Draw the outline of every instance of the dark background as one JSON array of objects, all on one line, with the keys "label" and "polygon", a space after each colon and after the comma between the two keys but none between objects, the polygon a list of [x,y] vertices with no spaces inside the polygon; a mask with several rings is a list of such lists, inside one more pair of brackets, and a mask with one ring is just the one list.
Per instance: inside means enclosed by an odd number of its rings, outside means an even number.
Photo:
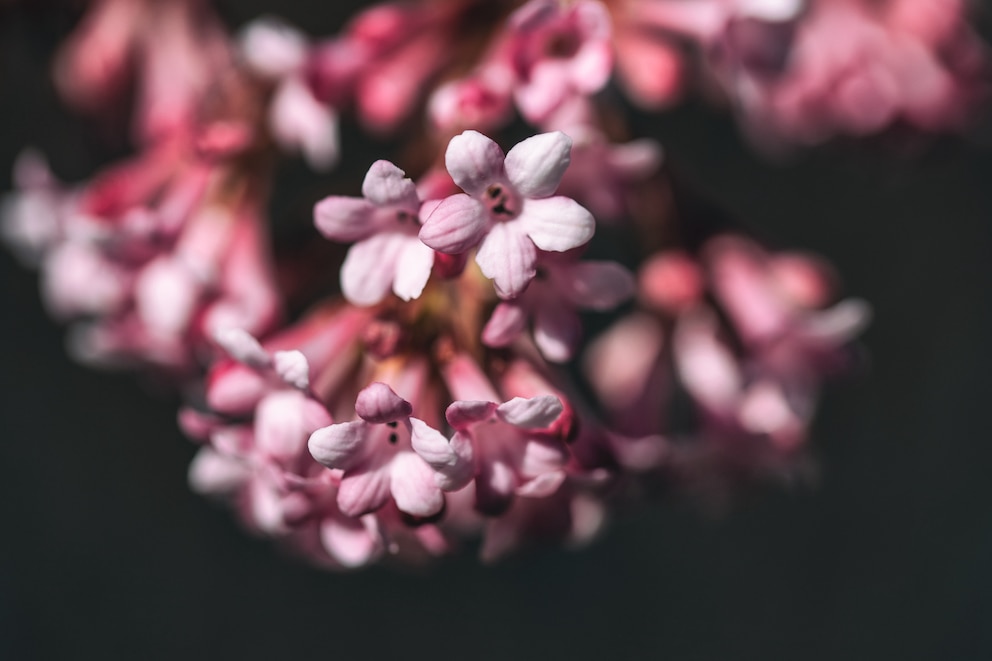
[{"label": "dark background", "polygon": [[[679,501],[650,506],[619,520],[598,543],[581,552],[540,551],[492,568],[460,556],[419,574],[376,568],[353,574],[326,574],[301,565],[243,532],[228,513],[190,493],[184,480],[193,449],[174,427],[175,400],[149,391],[127,375],[98,373],[71,363],[64,353],[62,330],[43,313],[34,276],[0,251],[0,296],[0,659],[379,659],[384,658],[765,660],[992,659],[992,385],[992,144],[983,128],[971,140],[946,139],[906,156],[886,147],[833,146],[776,165],[753,154],[725,115],[690,106],[639,127],[660,137],[680,178],[783,244],[819,251],[836,263],[850,293],[872,301],[877,317],[864,339],[873,361],[869,373],[827,392],[812,443],[822,473],[818,486],[764,490],[717,518]],[[38,145],[66,181],[82,180],[112,156],[91,125],[60,109],[45,75],[48,58],[69,22],[36,8],[26,14],[0,10],[0,169],[5,173],[23,145]],[[231,1],[222,8],[234,23],[273,10],[319,35],[339,27],[346,3]]]}]

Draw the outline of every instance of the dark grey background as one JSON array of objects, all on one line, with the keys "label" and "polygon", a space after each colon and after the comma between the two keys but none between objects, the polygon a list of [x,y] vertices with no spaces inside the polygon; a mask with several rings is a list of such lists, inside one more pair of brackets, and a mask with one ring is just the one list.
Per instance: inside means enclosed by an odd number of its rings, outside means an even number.
[{"label": "dark grey background", "polygon": [[[839,266],[849,292],[872,301],[877,317],[865,340],[873,359],[870,374],[828,392],[812,444],[823,474],[818,487],[762,491],[716,519],[683,502],[654,505],[618,521],[603,539],[584,552],[539,552],[490,569],[462,556],[421,574],[378,569],[340,576],[308,569],[243,533],[227,513],[189,493],[185,469],[194,451],[174,427],[175,400],[142,387],[130,376],[97,373],[70,363],[63,350],[62,331],[42,313],[34,275],[0,252],[0,334],[0,659],[251,659],[516,658],[728,660],[992,659],[992,437],[989,431],[992,361],[992,147],[981,129],[971,143],[949,138],[905,158],[886,148],[833,147],[778,165],[760,159],[742,143],[727,116],[690,106],[640,126],[660,136],[679,177],[780,242],[821,252]],[[66,180],[81,180],[114,155],[89,124],[59,109],[45,75],[46,61],[70,22],[67,13],[36,2],[28,13],[0,10],[0,169],[5,173],[22,145],[39,145]],[[273,10],[319,34],[339,26],[346,3],[231,1],[222,6],[232,22]]]}]

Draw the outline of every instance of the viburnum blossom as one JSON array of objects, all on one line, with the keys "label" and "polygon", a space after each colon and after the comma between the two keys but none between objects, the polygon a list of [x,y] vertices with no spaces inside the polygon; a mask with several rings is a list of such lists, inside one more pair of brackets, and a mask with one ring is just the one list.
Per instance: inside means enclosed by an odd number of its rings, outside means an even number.
[{"label": "viburnum blossom", "polygon": [[[486,562],[539,542],[577,546],[593,540],[617,508],[667,486],[719,497],[754,479],[793,480],[807,468],[810,430],[824,380],[860,366],[857,340],[872,314],[860,299],[839,300],[839,279],[822,259],[757,240],[739,224],[679,205],[682,183],[668,171],[664,147],[640,131],[652,121],[643,111],[675,105],[696,89],[730,104],[747,132],[767,149],[910,127],[918,133],[963,129],[986,94],[988,63],[964,0],[416,0],[372,4],[331,35],[312,35],[270,17],[249,22],[235,38],[204,0],[91,0],[88,11],[55,56],[54,86],[70,106],[103,120],[111,133],[127,123],[134,152],[81,183],[61,184],[37,151],[27,150],[14,166],[15,191],[3,199],[1,234],[27,265],[39,268],[43,297],[53,315],[70,322],[70,345],[81,358],[165,374],[185,398],[179,425],[200,447],[188,474],[192,488],[229,504],[252,531],[279,541],[318,566],[344,570],[386,560],[419,564],[475,540]],[[280,158],[300,156],[324,173],[313,191],[313,227],[283,224]]]},{"label": "viburnum blossom", "polygon": [[484,274],[493,280],[498,293],[505,298],[513,298],[521,294],[536,273],[537,249],[561,252],[582,246],[592,238],[596,224],[591,214],[572,199],[553,195],[570,161],[571,140],[561,132],[537,135],[518,144],[505,155],[495,142],[475,131],[467,131],[451,140],[445,155],[446,167],[453,180],[465,193],[445,198],[428,213],[420,232],[420,239],[433,249],[446,253],[462,253],[478,245],[476,260]]}]

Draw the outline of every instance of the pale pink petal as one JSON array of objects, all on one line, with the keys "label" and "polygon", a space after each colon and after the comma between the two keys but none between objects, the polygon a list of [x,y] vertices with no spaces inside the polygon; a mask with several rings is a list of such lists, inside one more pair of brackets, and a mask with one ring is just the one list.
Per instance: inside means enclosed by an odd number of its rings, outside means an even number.
[{"label": "pale pink petal", "polygon": [[523,292],[535,275],[536,250],[533,242],[521,231],[516,222],[496,224],[483,240],[476,255],[476,261],[485,276],[493,280],[497,293],[503,298],[515,298]]},{"label": "pale pink petal", "polygon": [[606,261],[586,261],[576,263],[565,271],[560,281],[556,282],[559,288],[571,302],[580,308],[603,311],[610,310],[633,296],[636,290],[635,278],[626,268],[616,262]]},{"label": "pale pink petal", "polygon": [[376,208],[374,204],[362,198],[335,196],[330,196],[317,203],[314,209],[314,219],[316,227],[326,238],[341,242],[350,242],[363,239],[371,235],[378,229],[374,222]]},{"label": "pale pink petal", "polygon": [[348,470],[365,456],[365,443],[368,436],[369,425],[364,421],[360,420],[344,423],[334,424],[314,431],[310,436],[308,443],[308,447],[311,454],[316,461],[329,468]]},{"label": "pale pink petal", "polygon": [[450,441],[439,432],[417,418],[410,418],[412,427],[411,440],[413,450],[436,472],[435,481],[443,491],[454,491],[466,486],[474,475],[473,449],[469,438],[458,432]]},{"label": "pale pink petal", "polygon": [[501,302],[494,310],[482,333],[482,342],[491,347],[501,347],[506,346],[519,336],[526,329],[528,318],[525,307],[512,302]]},{"label": "pale pink petal", "polygon": [[533,339],[544,357],[551,362],[561,363],[566,362],[573,357],[582,335],[582,329],[581,322],[577,314],[571,309],[559,304],[547,303],[534,311]]},{"label": "pale pink petal", "polygon": [[415,237],[409,236],[400,254],[393,283],[393,292],[401,299],[405,301],[415,300],[420,297],[429,279],[433,268],[435,251]]},{"label": "pale pink petal", "polygon": [[306,357],[298,350],[276,352],[273,357],[273,366],[276,373],[284,382],[300,390],[305,390],[309,388],[309,381],[310,369]]},{"label": "pale pink petal", "polygon": [[498,406],[496,412],[499,418],[511,425],[527,429],[542,429],[548,427],[556,420],[563,410],[562,402],[554,395],[544,395],[539,397],[527,398],[516,397]]},{"label": "pale pink petal", "polygon": [[538,438],[530,438],[525,441],[522,454],[519,458],[518,471],[524,477],[533,478],[549,472],[555,472],[563,468],[567,461],[569,456],[567,448],[562,442],[550,439]]},{"label": "pale pink petal", "polygon": [[330,424],[331,420],[325,409],[317,402],[294,390],[284,390],[269,394],[258,404],[255,422],[255,438],[257,447],[265,454],[281,461],[290,461],[299,456],[308,442],[308,438],[313,431]]},{"label": "pale pink petal", "polygon": [[377,205],[395,205],[411,209],[417,209],[420,203],[415,184],[405,176],[405,172],[387,160],[380,160],[373,163],[365,177],[362,188],[362,192],[364,197]]},{"label": "pale pink petal", "polygon": [[542,250],[560,252],[566,251],[583,245],[591,239],[595,231],[595,220],[589,211],[570,198],[558,196],[544,199],[525,199],[521,213],[517,221],[536,246]]},{"label": "pale pink petal", "polygon": [[386,384],[379,382],[373,382],[362,390],[357,397],[355,407],[356,413],[364,420],[369,423],[378,424],[392,422],[409,417],[412,412],[412,404],[400,397]]},{"label": "pale pink petal", "polygon": [[507,176],[519,194],[525,197],[538,198],[548,197],[555,192],[570,162],[570,155],[572,144],[571,138],[560,131],[556,131],[533,136],[519,143],[508,152],[505,163]]},{"label": "pale pink petal", "polygon": [[338,122],[336,112],[316,99],[304,81],[295,77],[290,77],[279,86],[271,103],[269,123],[274,138],[284,148],[301,150],[309,165],[317,170],[326,170],[336,162],[339,154]]},{"label": "pale pink petal", "polygon": [[485,235],[489,219],[488,213],[482,204],[465,194],[456,194],[443,199],[438,203],[426,202],[420,213],[424,223],[419,232],[419,239],[428,246],[442,253],[455,254],[468,250],[478,244]]},{"label": "pale pink petal", "polygon": [[253,369],[237,363],[229,363],[213,371],[208,381],[206,396],[208,406],[219,413],[230,415],[243,415],[252,410],[268,388],[265,379]]},{"label": "pale pink petal", "polygon": [[546,121],[558,107],[563,104],[572,91],[566,68],[560,61],[542,60],[534,65],[529,72],[527,83],[517,85],[514,90],[514,97],[521,114],[530,122],[540,124]]},{"label": "pale pink petal", "polygon": [[543,473],[517,487],[515,491],[516,495],[525,497],[538,498],[542,498],[547,497],[556,492],[564,481],[566,476],[564,471],[559,470],[551,472]]},{"label": "pale pink petal", "polygon": [[446,168],[456,184],[471,196],[481,196],[490,184],[504,180],[504,154],[497,144],[489,138],[476,131],[468,130],[450,140],[445,156]]},{"label": "pale pink petal", "polygon": [[164,335],[178,335],[184,332],[191,320],[202,293],[202,284],[184,263],[174,258],[162,257],[152,262],[142,271],[135,284],[134,296],[138,315],[153,333]]},{"label": "pale pink petal", "polygon": [[366,522],[366,517],[359,519],[350,519],[334,517],[328,517],[321,522],[320,531],[321,542],[327,552],[336,560],[344,566],[350,568],[359,567],[367,564],[374,559],[382,550],[381,539],[375,531],[375,526]]},{"label": "pale pink petal", "polygon": [[372,464],[356,470],[347,472],[342,479],[337,496],[337,502],[341,512],[348,516],[360,516],[378,510],[388,501],[390,494],[390,474],[386,466]]},{"label": "pale pink petal", "polygon": [[264,368],[271,364],[272,358],[269,354],[251,334],[240,328],[224,328],[214,333],[214,340],[226,353],[239,362],[255,368]]},{"label": "pale pink petal", "polygon": [[341,286],[343,294],[351,303],[361,306],[375,305],[383,300],[391,290],[399,257],[406,243],[406,236],[391,232],[385,232],[370,237],[353,245],[349,250],[341,269]]},{"label": "pale pink petal", "polygon": [[456,430],[464,431],[472,424],[488,419],[493,416],[498,405],[493,402],[487,401],[474,401],[458,400],[449,405],[445,414],[448,423]]},{"label": "pale pink petal", "polygon": [[401,452],[396,455],[391,463],[391,492],[399,510],[418,517],[428,517],[437,513],[444,507],[444,497],[434,477],[434,472],[418,455],[410,452]]},{"label": "pale pink petal", "polygon": [[277,78],[291,74],[303,65],[307,54],[308,45],[305,37],[301,32],[277,19],[263,17],[253,21],[244,28],[238,37],[239,49],[247,64],[254,71],[271,78]]},{"label": "pale pink petal", "polygon": [[190,466],[188,476],[189,485],[196,493],[221,495],[231,493],[243,486],[250,476],[251,471],[243,461],[222,455],[206,446],[198,452]]}]

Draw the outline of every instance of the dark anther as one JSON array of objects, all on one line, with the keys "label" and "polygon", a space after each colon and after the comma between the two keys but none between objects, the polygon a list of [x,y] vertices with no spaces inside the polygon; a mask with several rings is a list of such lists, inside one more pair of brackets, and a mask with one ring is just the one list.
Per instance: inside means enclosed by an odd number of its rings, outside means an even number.
[{"label": "dark anther", "polygon": [[396,444],[398,441],[398,435],[394,432],[395,433],[390,433],[389,437],[388,441],[392,444]]},{"label": "dark anther", "polygon": [[394,429],[397,428],[398,422],[396,421],[391,421],[386,423],[387,426]]},{"label": "dark anther", "polygon": [[494,200],[500,196],[503,192],[502,187],[498,185],[495,185],[490,187],[487,191],[487,195]]},{"label": "dark anther", "polygon": [[505,202],[501,202],[493,208],[493,211],[498,214],[503,215],[512,215],[508,208],[505,206]]}]

